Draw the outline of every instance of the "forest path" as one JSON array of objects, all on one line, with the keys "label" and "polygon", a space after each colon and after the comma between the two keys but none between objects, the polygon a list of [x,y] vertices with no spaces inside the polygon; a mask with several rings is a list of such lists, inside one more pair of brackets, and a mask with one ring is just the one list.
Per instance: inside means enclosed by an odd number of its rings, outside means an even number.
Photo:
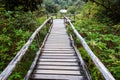
[{"label": "forest path", "polygon": [[75,51],[71,45],[71,41],[69,36],[68,35],[65,27],[64,20],[62,19],[56,19],[54,20],[53,21],[53,26],[49,35],[46,42],[45,43],[44,47],[43,47],[41,56],[39,58],[36,66],[31,77],[31,79],[35,80],[37,79],[41,79],[41,80],[45,79],[50,80],[48,79],[53,80],[55,80],[53,79],[58,80],[64,79],[75,80],[83,80],[85,77],[84,72],[80,63],[77,56]]}]

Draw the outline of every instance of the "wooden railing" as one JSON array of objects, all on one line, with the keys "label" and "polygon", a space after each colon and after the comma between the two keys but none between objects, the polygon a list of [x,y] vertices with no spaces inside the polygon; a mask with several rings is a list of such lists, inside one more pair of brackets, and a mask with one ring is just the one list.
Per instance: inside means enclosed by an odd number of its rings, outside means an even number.
[{"label": "wooden railing", "polygon": [[40,39],[39,33],[40,31],[45,25],[48,26],[48,24],[52,24],[53,23],[53,19],[51,17],[49,18],[39,27],[38,27],[29,39],[26,43],[17,54],[13,59],[3,71],[0,75],[0,80],[5,80],[9,77],[16,67],[16,66],[18,63],[22,58],[25,54],[31,44],[35,38],[36,37],[38,45],[38,47],[40,47],[40,43],[39,39]]},{"label": "wooden railing", "polygon": [[[47,34],[44,39],[44,41],[43,41],[41,46],[40,46],[38,51],[37,52],[33,62],[32,63],[32,64],[25,77],[24,76],[24,80],[29,80],[32,73],[35,67],[39,57],[41,53],[42,49],[43,48],[48,37],[51,31],[52,27],[52,25],[51,25],[49,30]],[[52,22],[53,24],[53,19]],[[46,26],[47,26],[47,25],[46,24]]]},{"label": "wooden railing", "polygon": [[80,53],[75,45],[75,41],[74,43],[75,40],[74,40],[72,35],[70,34],[69,34],[71,42],[71,45],[75,51],[77,56],[78,56],[79,61],[82,66],[83,69],[85,73],[87,80],[92,80],[91,76],[84,61]]},{"label": "wooden railing", "polygon": [[[64,22],[67,23],[65,22],[69,23],[69,24],[71,27],[73,31],[73,32],[76,36],[81,42],[82,45],[87,52],[90,57],[97,67],[102,74],[106,80],[115,80],[115,79],[112,75],[104,65],[98,58],[96,55],[95,57],[95,55],[85,41],[81,35],[80,35],[71,22],[68,18],[64,16]],[[76,40],[76,39],[75,38],[75,40]]]}]

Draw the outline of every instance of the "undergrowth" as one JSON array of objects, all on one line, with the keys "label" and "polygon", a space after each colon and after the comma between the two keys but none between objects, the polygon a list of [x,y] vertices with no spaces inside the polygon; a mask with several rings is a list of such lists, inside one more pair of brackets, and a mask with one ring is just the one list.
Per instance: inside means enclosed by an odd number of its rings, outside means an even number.
[{"label": "undergrowth", "polygon": [[[119,80],[120,78],[120,47],[119,43],[120,45],[120,24],[116,24],[110,19],[103,14],[102,15],[102,11],[103,9],[99,6],[98,6],[94,3],[89,2],[83,6],[81,10],[80,14],[78,14],[76,18],[77,18],[75,23],[74,24],[79,33],[82,35],[87,42],[90,47],[95,54],[102,62],[108,69],[117,80]],[[94,66],[93,61],[92,62],[89,56],[88,58],[88,55],[81,46],[82,45],[77,45],[87,65],[91,75],[93,79],[94,80],[103,80],[103,76],[102,78],[101,74],[96,67],[92,67]],[[80,44],[78,41],[76,42]]]},{"label": "undergrowth", "polygon": [[[0,74],[8,64],[14,57],[17,53],[27,41],[31,35],[35,30],[38,27],[43,23],[46,18],[43,16],[44,17],[38,16],[34,16],[36,15],[35,11],[34,13],[30,12],[14,11],[1,11],[0,14],[0,44],[1,44],[0,47]],[[29,69],[32,62],[35,56],[36,51],[38,50],[37,46],[36,41],[34,41],[27,52],[25,56],[23,57],[21,63],[20,61],[12,75],[10,76],[8,80],[22,80],[24,77],[26,73]],[[46,33],[45,29],[44,29],[40,32],[41,34],[41,43],[42,41],[43,40]]]}]

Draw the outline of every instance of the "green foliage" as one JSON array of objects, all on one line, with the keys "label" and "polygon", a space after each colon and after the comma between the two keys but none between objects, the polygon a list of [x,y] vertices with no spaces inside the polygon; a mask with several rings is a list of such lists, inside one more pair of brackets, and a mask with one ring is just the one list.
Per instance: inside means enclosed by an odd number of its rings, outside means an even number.
[{"label": "green foliage", "polygon": [[42,0],[23,0],[25,1],[21,0],[16,0],[18,1],[12,0],[2,0],[3,4],[5,4],[5,9],[9,11],[20,10],[24,11],[22,10],[26,11],[30,11],[28,10],[33,11],[37,9],[38,9],[37,5],[42,5],[40,4],[44,1]]},{"label": "green foliage", "polygon": [[[0,48],[0,74],[3,70],[13,58],[16,54],[22,47],[24,45],[31,35],[35,30],[37,27],[37,26],[41,25],[41,23],[45,20],[45,16],[41,17],[36,16],[36,13],[17,11],[2,11],[4,12],[0,12],[0,29],[1,27],[0,32],[0,45],[1,43]],[[36,41],[34,41],[27,52],[27,54],[17,66],[18,66],[15,71],[17,71],[13,73],[8,80],[22,80],[29,69],[32,62],[35,56],[36,51],[38,50],[37,46]],[[41,42],[42,41],[44,37],[45,33],[41,33],[41,36],[42,34],[43,38],[41,38]],[[44,30],[43,32],[45,32]]]},{"label": "green foliage", "polygon": [[45,7],[47,11],[47,13],[57,13],[58,9],[57,10],[57,5],[51,4],[52,3],[47,3],[46,2]]},{"label": "green foliage", "polygon": [[35,41],[34,41],[27,52],[26,53],[23,57],[21,61],[19,62],[14,71],[10,76],[8,79],[9,80],[23,80],[25,76],[27,73],[27,72],[29,69],[35,56],[35,54],[38,49],[36,44]]},{"label": "green foliage", "polygon": [[[56,13],[60,10],[63,9],[67,9],[69,13],[75,13],[75,11],[78,12],[77,10],[79,7],[80,9],[83,4],[83,1],[79,0],[51,0],[47,1],[49,0],[44,0],[43,3],[44,7],[46,8],[46,12],[55,13]],[[74,7],[73,8],[73,6],[74,6]]]},{"label": "green foliage", "polygon": [[[94,3],[88,2],[88,3],[84,5],[85,6],[81,9],[81,13],[77,15],[77,18],[75,23],[74,24],[79,32],[84,38],[87,42],[90,47],[95,54],[104,64],[109,70],[117,80],[119,80],[120,78],[120,71],[119,73],[120,65],[120,59],[119,61],[120,55],[120,48],[119,43],[120,45],[120,39],[119,35],[120,33],[119,29],[120,24],[114,24],[111,20],[110,18],[106,17],[106,15],[102,14],[100,11],[102,10],[101,6],[98,6]],[[80,51],[85,61],[86,62],[93,79],[94,80],[99,80],[99,79],[103,80],[103,79],[100,74],[100,72],[96,69],[98,68],[93,67],[92,68],[93,64],[91,60],[88,56],[87,54],[79,44],[78,47],[80,47]]]},{"label": "green foliage", "polygon": [[104,0],[106,1],[102,0],[88,0],[94,3],[96,3],[96,4],[101,6],[101,8],[105,9],[100,11],[102,12],[102,13],[106,15],[112,19],[113,19],[114,22],[119,22],[120,20],[118,17],[120,17],[120,8],[119,10],[120,6],[120,0]]},{"label": "green foliage", "polygon": [[69,13],[74,14],[76,10],[76,7],[71,6],[68,10]]},{"label": "green foliage", "polygon": [[19,79],[20,80],[21,77],[19,72],[15,72],[14,75],[13,75],[7,80],[12,80],[12,79],[16,80]]},{"label": "green foliage", "polygon": [[37,23],[39,27],[44,20],[45,22],[46,17],[47,16],[45,16],[37,18]]}]

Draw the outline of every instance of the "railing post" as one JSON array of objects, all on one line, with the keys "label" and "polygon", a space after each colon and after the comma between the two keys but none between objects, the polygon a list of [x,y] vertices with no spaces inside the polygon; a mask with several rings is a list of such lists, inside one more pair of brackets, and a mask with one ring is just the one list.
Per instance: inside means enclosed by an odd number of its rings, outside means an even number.
[{"label": "railing post", "polygon": [[46,32],[48,32],[49,22],[49,20],[46,24]]},{"label": "railing post", "polygon": [[67,20],[64,15],[64,23],[68,22],[67,21]]},{"label": "railing post", "polygon": [[51,18],[46,24],[46,31],[48,32],[49,31],[48,27],[52,25],[53,21],[53,20],[52,16]]},{"label": "railing post", "polygon": [[74,45],[76,45],[77,39],[77,37],[74,33]]},{"label": "railing post", "polygon": [[53,18],[51,17],[50,21],[49,25],[50,24],[49,26],[51,26],[53,22]]},{"label": "railing post", "polygon": [[40,47],[40,36],[38,31],[38,35],[37,33],[36,38],[38,47]]},{"label": "railing post", "polygon": [[64,25],[65,23],[65,15],[64,17]]}]

